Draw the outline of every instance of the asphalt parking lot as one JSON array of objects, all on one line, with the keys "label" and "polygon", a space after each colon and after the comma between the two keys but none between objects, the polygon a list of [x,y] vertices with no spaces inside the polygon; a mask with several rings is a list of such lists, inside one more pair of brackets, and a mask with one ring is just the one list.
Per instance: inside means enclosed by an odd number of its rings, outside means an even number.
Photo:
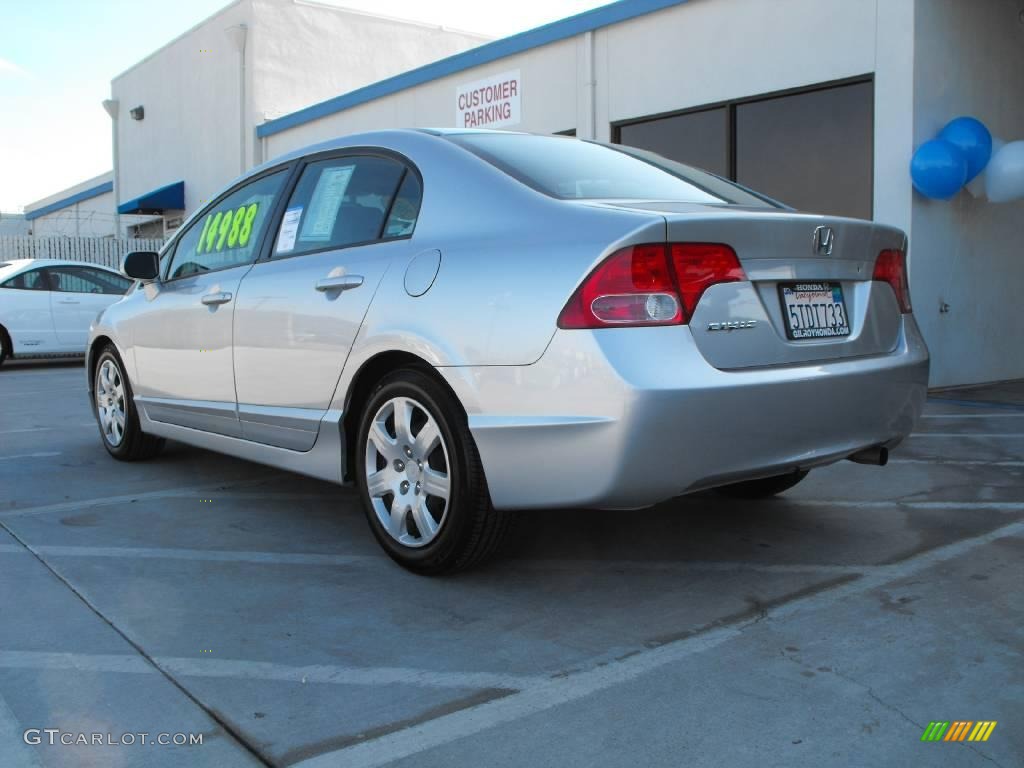
[{"label": "asphalt parking lot", "polygon": [[[176,444],[148,464],[119,465],[102,450],[77,364],[12,364],[0,372],[0,766],[474,766],[1016,766],[1024,757],[1024,384],[982,388],[931,399],[919,430],[884,469],[845,463],[817,471],[782,498],[752,504],[704,493],[640,512],[526,512],[506,555],[484,569],[441,580],[404,573],[378,550],[352,491]],[[62,734],[202,734],[203,745],[105,744],[25,744],[25,729],[59,729]],[[985,743],[921,742],[924,728],[933,720],[999,721]]]}]

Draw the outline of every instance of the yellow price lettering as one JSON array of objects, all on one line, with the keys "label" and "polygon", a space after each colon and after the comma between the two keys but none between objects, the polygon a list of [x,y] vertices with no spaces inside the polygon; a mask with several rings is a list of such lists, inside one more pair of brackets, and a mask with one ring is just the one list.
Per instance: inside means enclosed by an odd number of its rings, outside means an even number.
[{"label": "yellow price lettering", "polygon": [[245,213],[245,207],[242,206],[235,210],[232,219],[231,227],[228,233],[227,242],[228,248],[235,248],[238,244],[240,229]]},{"label": "yellow price lettering", "polygon": [[240,247],[246,247],[252,234],[253,223],[259,207],[257,203],[251,203],[245,210],[244,219],[239,231],[239,236],[238,241]]},{"label": "yellow price lettering", "polygon": [[223,212],[217,212],[214,216],[209,229],[204,228],[205,238],[203,250],[204,252],[208,252],[213,249],[218,230],[218,228],[223,216]]},{"label": "yellow price lettering", "polygon": [[197,254],[202,254],[204,250],[203,246],[204,246],[205,239],[211,220],[211,216],[207,215],[205,219],[202,231],[197,242],[196,251]]},{"label": "yellow price lettering", "polygon": [[196,247],[196,254],[203,254],[213,250],[220,251],[224,250],[225,246],[229,249],[247,246],[251,238],[253,226],[259,207],[259,203],[252,203],[247,206],[243,205],[234,210],[221,211],[206,215]]},{"label": "yellow price lettering", "polygon": [[222,217],[218,231],[219,236],[216,245],[216,251],[222,251],[230,228],[233,215],[233,211],[229,210]]}]

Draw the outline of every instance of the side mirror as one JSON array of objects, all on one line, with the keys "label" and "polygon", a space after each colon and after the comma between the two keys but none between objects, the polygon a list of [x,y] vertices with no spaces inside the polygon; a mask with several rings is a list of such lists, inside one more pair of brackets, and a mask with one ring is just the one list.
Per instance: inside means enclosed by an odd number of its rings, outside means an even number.
[{"label": "side mirror", "polygon": [[134,251],[125,255],[122,262],[121,272],[127,277],[145,282],[149,282],[157,279],[159,275],[159,254],[151,251]]}]

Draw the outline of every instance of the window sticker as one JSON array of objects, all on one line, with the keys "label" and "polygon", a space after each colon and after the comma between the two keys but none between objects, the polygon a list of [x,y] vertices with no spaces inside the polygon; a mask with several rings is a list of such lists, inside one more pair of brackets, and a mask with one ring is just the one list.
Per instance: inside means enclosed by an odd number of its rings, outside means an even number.
[{"label": "window sticker", "polygon": [[284,214],[279,232],[275,251],[279,253],[285,253],[293,250],[295,246],[296,236],[300,220],[302,217],[303,209],[302,205],[288,209]]},{"label": "window sticker", "polygon": [[343,166],[327,167],[322,170],[309,204],[309,209],[298,238],[304,242],[326,242],[330,240],[334,227],[339,209],[355,168],[354,164]]}]

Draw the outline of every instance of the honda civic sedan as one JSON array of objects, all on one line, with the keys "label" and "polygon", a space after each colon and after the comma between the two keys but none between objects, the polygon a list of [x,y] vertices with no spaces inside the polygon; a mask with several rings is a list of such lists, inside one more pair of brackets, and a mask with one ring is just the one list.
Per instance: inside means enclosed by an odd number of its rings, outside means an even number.
[{"label": "honda civic sedan", "polygon": [[153,457],[168,438],[358,488],[371,529],[390,557],[415,572],[436,573],[474,565],[495,551],[519,509],[572,507],[636,509],[709,487],[754,498],[785,491],[814,468],[846,459],[878,464],[912,429],[925,399],[929,355],[911,313],[902,231],[866,221],[802,213],[713,175],[637,150],[568,138],[504,132],[411,130],[368,133],[322,144],[276,159],[238,180],[192,216],[160,254],[138,252],[125,257],[124,272],[139,284],[97,320],[89,341],[88,381],[104,447],[119,460]]},{"label": "honda civic sedan", "polygon": [[131,285],[130,281],[113,270],[95,264],[51,259],[17,259],[0,262],[0,363],[11,357],[24,358],[39,357],[82,356],[85,352],[90,325],[100,311],[120,299]]}]

